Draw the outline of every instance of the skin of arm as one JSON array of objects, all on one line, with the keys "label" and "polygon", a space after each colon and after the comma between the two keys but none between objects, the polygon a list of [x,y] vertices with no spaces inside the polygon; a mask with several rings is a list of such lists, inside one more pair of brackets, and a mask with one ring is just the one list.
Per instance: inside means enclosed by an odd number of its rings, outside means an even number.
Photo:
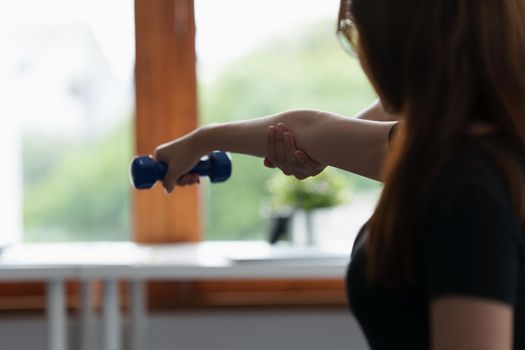
[{"label": "skin of arm", "polygon": [[468,297],[451,297],[439,298],[431,303],[430,309],[431,325],[431,350],[511,350],[513,341],[513,308],[506,304],[485,299]]},{"label": "skin of arm", "polygon": [[[283,123],[278,125],[269,127],[268,132],[268,144],[266,156],[264,160],[264,166],[271,168],[279,168],[285,175],[294,176],[299,180],[318,175],[326,166],[326,164],[321,164],[313,159],[301,149],[298,149],[294,139],[294,135],[289,131]],[[380,100],[378,100],[356,117],[356,119],[375,121],[397,121],[401,119],[401,114],[390,114],[386,112]]]},{"label": "skin of arm", "polygon": [[379,180],[380,170],[384,157],[388,151],[388,133],[393,122],[379,122],[361,119],[353,119],[326,112],[304,110],[288,112],[269,117],[248,121],[202,127],[196,134],[195,141],[198,153],[205,154],[217,149],[263,157],[267,154],[267,129],[269,125],[284,123],[294,135],[298,148],[303,150],[313,159],[320,163],[332,166],[374,179]]},{"label": "skin of arm", "polygon": [[155,158],[168,163],[168,172],[163,183],[168,193],[172,191],[179,178],[190,170],[200,157],[217,149],[231,152],[263,157],[267,154],[267,128],[283,122],[293,134],[298,147],[319,163],[329,165],[379,181],[383,161],[388,151],[388,133],[394,122],[366,120],[379,115],[377,107],[371,107],[355,118],[350,118],[331,113],[314,110],[294,110],[266,117],[230,123],[209,125],[199,128],[180,138],[159,146],[156,150]]}]

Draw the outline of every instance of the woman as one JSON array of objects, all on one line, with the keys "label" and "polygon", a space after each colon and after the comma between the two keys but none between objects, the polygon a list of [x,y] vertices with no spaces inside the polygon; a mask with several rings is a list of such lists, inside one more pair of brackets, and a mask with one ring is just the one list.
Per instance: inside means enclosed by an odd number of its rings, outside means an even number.
[{"label": "woman", "polygon": [[[525,245],[522,225],[525,215],[523,167],[525,163],[525,3],[521,0],[343,0],[341,4],[338,33],[347,49],[355,52],[381,100],[356,118],[346,118],[326,112],[307,110],[292,111],[248,121],[203,127],[183,137],[158,147],[155,157],[168,163],[169,169],[164,185],[168,193],[178,186],[198,182],[194,175],[185,175],[203,154],[218,149],[266,157],[265,164],[301,178],[316,174],[328,165],[384,181],[384,189],[374,214],[361,231],[355,243],[347,277],[349,301],[372,349],[429,349],[440,350],[469,349],[484,350],[525,349]],[[395,133],[390,134],[397,120],[401,120]]]}]

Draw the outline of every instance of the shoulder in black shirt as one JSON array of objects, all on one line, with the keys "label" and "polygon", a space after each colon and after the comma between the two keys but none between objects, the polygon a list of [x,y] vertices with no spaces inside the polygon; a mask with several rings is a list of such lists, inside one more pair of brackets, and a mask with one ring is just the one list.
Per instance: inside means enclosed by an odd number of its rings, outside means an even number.
[{"label": "shoulder in black shirt", "polygon": [[[456,295],[479,297],[506,303],[514,308],[514,349],[525,349],[525,274],[523,268],[525,250],[524,233],[513,211],[508,197],[506,181],[502,173],[490,157],[477,147],[467,147],[451,160],[436,182],[433,193],[429,197],[425,219],[424,231],[414,253],[417,273],[415,286],[395,295],[383,289],[367,285],[364,276],[366,260],[363,244],[366,239],[366,224],[362,229],[356,241],[347,275],[347,290],[352,309],[364,332],[373,350],[388,349],[429,349],[429,305],[434,299],[449,295]],[[520,159],[521,164],[525,165],[525,161]]]}]

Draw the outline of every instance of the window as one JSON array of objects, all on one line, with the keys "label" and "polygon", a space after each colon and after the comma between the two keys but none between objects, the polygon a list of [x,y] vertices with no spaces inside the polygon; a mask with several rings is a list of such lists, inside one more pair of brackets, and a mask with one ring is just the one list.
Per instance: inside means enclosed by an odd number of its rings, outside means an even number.
[{"label": "window", "polygon": [[[44,2],[33,0],[5,0],[0,3],[0,44],[4,53],[0,59],[1,79],[3,126],[0,132],[0,149],[7,166],[0,176],[7,194],[0,198],[1,231],[0,242],[19,240],[29,241],[122,240],[130,239],[132,220],[127,168],[133,153],[133,81],[134,47],[133,1],[52,0]],[[272,0],[263,2],[195,0],[197,34],[199,114],[201,124],[257,117],[292,108],[317,108],[352,115],[374,99],[374,94],[356,61],[346,56],[338,46],[334,33],[338,0],[304,3],[291,0]],[[201,189],[204,231],[203,239],[218,240],[266,239],[268,221],[262,213],[269,195],[266,189],[268,180],[275,172],[264,168],[260,159],[234,154],[235,171],[231,180],[221,185],[204,184]],[[346,174],[352,184],[354,203],[365,197],[367,203],[372,203],[378,190],[378,183]],[[178,213],[180,203],[165,210]],[[198,229],[183,228],[180,237],[187,231]],[[153,151],[149,145],[143,153]],[[194,241],[196,234],[187,234]]]},{"label": "window", "polygon": [[3,125],[0,137],[0,149],[7,149],[7,164],[0,177],[8,193],[0,199],[0,232],[10,232],[9,236],[0,237],[1,241],[61,241],[126,240],[130,238],[130,197],[127,169],[132,153],[132,139],[134,40],[133,1],[70,0],[5,0],[0,3],[0,44],[2,48],[0,89],[3,97],[1,104]]},{"label": "window", "polygon": [[[4,164],[0,177],[5,193],[0,199],[0,240],[48,241],[129,239],[132,225],[138,242],[159,243],[199,240],[199,208],[195,189],[181,189],[175,197],[168,198],[158,189],[133,194],[135,201],[133,216],[130,209],[131,198],[127,173],[134,135],[139,153],[150,153],[158,143],[187,132],[196,126],[194,67],[193,0],[161,1],[135,0],[137,34],[137,126],[132,130],[134,45],[133,0],[72,0],[0,0],[0,73],[0,90],[5,98],[1,101],[3,126],[0,130],[0,150]],[[199,79],[202,123],[248,118],[296,107],[324,108],[351,115],[373,99],[373,94],[357,65],[339,51],[333,35],[337,3],[333,0],[295,10],[298,1],[251,2],[196,0],[199,34]],[[265,239],[266,220],[259,215],[266,192],[253,192],[250,198],[232,187],[262,190],[271,173],[263,168],[260,160],[235,155],[235,176],[228,184],[204,187],[206,239]],[[239,296],[255,292],[254,297],[243,297],[241,304],[284,303],[297,299],[297,290],[308,293],[305,303],[344,303],[343,282],[321,281],[238,283],[182,284],[183,299],[189,289],[199,302],[224,305],[239,303]],[[150,297],[158,302],[174,302],[174,293],[162,283],[159,290],[150,290]],[[354,188],[377,190],[377,184],[353,177]],[[285,56],[278,67],[265,60],[277,58],[280,49]],[[241,204],[248,211],[232,216],[232,208],[238,209]],[[13,292],[5,288],[7,295],[21,293],[18,284]],[[289,72],[276,84],[276,77]],[[275,16],[277,8],[284,16]],[[228,27],[236,19],[242,21]],[[34,295],[43,295],[40,288]],[[218,298],[203,298],[208,294]],[[244,39],[236,37],[245,32]]]},{"label": "window", "polygon": [[[270,0],[262,2],[235,0],[195,0],[196,17],[200,123],[221,122],[259,117],[294,108],[313,108],[332,111],[351,116],[365,107],[375,99],[374,93],[359,65],[358,61],[347,56],[339,46],[335,34],[338,0],[303,2],[292,0]],[[268,179],[277,171],[265,169],[260,159],[234,154],[234,171],[231,179],[224,184],[212,185],[205,183],[202,187],[204,214],[204,238],[211,240],[236,240],[267,239],[268,219],[262,214],[269,195],[267,189]],[[352,212],[360,214],[351,216],[357,225],[362,224],[373,209],[379,187],[379,183],[345,173],[352,186]]]}]

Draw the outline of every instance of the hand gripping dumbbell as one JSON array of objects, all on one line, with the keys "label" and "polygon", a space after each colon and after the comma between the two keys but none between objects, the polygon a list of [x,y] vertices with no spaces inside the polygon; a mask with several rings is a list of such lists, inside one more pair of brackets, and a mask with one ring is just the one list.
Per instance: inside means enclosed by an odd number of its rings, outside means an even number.
[{"label": "hand gripping dumbbell", "polygon": [[[130,168],[130,178],[133,185],[136,189],[150,189],[158,181],[163,179],[167,171],[167,164],[161,161],[157,161],[150,156],[140,156],[133,159]],[[210,154],[202,158],[199,162],[189,173],[195,173],[201,176],[209,176],[212,183],[216,183],[225,181],[231,176],[232,168],[230,156],[227,152],[215,151]]]}]

